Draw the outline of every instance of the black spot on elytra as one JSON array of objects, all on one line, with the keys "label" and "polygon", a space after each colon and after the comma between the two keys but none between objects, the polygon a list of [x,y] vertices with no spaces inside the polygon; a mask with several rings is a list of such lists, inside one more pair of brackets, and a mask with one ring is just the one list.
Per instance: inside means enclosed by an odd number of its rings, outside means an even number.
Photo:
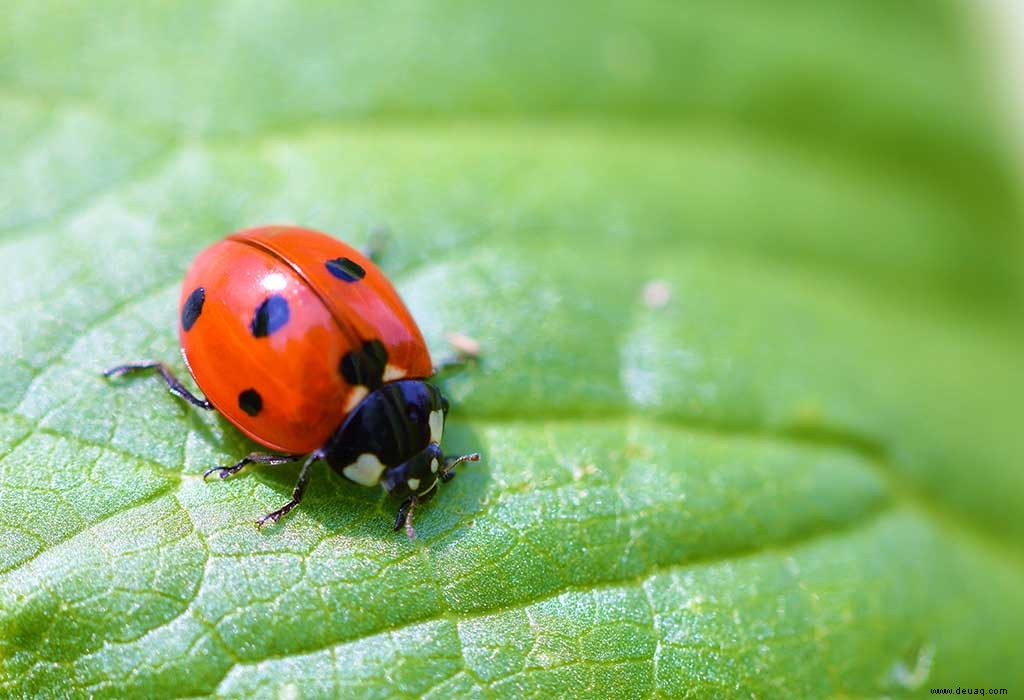
[{"label": "black spot on elytra", "polygon": [[239,407],[247,414],[254,417],[260,413],[263,407],[263,403],[261,395],[254,389],[250,388],[243,391],[239,394],[238,401]]},{"label": "black spot on elytra", "polygon": [[251,323],[251,332],[256,337],[264,337],[274,332],[286,324],[290,316],[290,309],[287,301],[282,295],[272,295],[263,301],[256,310]]},{"label": "black spot on elytra", "polygon": [[339,370],[346,381],[350,384],[356,386],[360,385],[366,387],[372,391],[383,384],[383,376],[388,360],[388,354],[384,345],[378,340],[364,342],[361,349],[351,351],[343,356],[339,364]]},{"label": "black spot on elytra", "polygon": [[190,294],[182,308],[181,315],[181,320],[182,328],[187,332],[192,328],[198,319],[202,311],[205,300],[205,291],[203,287],[197,287]]},{"label": "black spot on elytra", "polygon": [[327,270],[335,277],[347,282],[354,282],[364,278],[366,273],[363,267],[347,257],[339,257],[325,263]]}]

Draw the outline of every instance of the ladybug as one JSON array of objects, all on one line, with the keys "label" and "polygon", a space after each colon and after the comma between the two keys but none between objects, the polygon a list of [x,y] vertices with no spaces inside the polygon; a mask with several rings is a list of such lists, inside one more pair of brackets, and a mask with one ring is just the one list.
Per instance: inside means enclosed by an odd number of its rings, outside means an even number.
[{"label": "ladybug", "polygon": [[441,444],[449,403],[439,389],[427,381],[435,372],[423,335],[390,282],[368,257],[327,234],[293,226],[269,226],[238,231],[201,252],[187,271],[180,296],[179,336],[185,363],[205,398],[194,396],[162,362],[146,361],[115,366],[104,373],[108,377],[144,370],[157,371],[173,394],[202,409],[216,410],[250,438],[276,453],[251,453],[233,465],[213,467],[203,475],[227,478],[250,464],[278,465],[304,460],[290,502],[256,520],[257,527],[276,522],[300,503],[306,490],[312,465],[320,459],[348,480],[364,486],[382,485],[391,495],[402,499],[393,530],[405,527],[410,538],[416,536],[412,526],[413,509],[436,494],[437,484],[454,478],[453,467],[462,462],[480,460],[477,453],[445,458]]}]

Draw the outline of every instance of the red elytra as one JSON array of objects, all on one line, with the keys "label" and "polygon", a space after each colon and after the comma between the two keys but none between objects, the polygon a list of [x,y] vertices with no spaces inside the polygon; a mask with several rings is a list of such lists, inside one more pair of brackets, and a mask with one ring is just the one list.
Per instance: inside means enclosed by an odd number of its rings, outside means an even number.
[{"label": "red elytra", "polygon": [[[192,376],[213,406],[250,438],[274,450],[296,454],[309,453],[322,447],[367,393],[367,388],[347,382],[341,366],[344,356],[378,340],[386,350],[385,381],[429,378],[433,372],[430,354],[418,327],[390,282],[372,261],[350,246],[324,233],[293,226],[269,226],[240,231],[202,251],[188,270],[181,293],[179,335],[184,356]],[[253,377],[260,377],[260,387],[250,387]]]}]

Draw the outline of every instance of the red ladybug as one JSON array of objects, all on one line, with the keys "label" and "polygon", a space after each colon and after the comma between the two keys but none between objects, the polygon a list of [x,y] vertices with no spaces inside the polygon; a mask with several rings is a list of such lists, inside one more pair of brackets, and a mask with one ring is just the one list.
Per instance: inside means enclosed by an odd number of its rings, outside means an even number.
[{"label": "red ladybug", "polygon": [[161,362],[148,361],[117,366],[104,372],[108,377],[138,370],[157,370],[174,394],[203,409],[216,409],[250,438],[281,454],[252,453],[232,466],[214,467],[204,474],[226,478],[251,463],[278,465],[305,459],[289,503],[255,521],[258,526],[279,520],[302,500],[312,464],[321,458],[347,479],[368,487],[378,484],[402,500],[394,530],[405,527],[412,538],[412,509],[434,495],[438,482],[452,479],[456,463],[479,460],[477,453],[446,459],[440,447],[449,402],[428,380],[434,373],[429,353],[418,327],[390,282],[372,261],[349,246],[323,233],[297,227],[271,226],[240,231],[204,250],[187,271],[181,295],[179,336],[186,365],[206,398],[202,400],[188,391]]}]

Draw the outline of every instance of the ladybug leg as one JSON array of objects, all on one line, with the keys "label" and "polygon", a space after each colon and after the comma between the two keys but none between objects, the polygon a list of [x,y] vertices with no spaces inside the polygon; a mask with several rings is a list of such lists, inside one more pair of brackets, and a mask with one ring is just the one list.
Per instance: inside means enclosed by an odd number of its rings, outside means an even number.
[{"label": "ladybug leg", "polygon": [[160,374],[171,393],[202,409],[213,410],[212,404],[205,398],[201,399],[190,392],[173,374],[165,363],[154,361],[144,361],[116,366],[106,370],[103,374],[107,378],[119,376],[139,371],[155,370]]},{"label": "ladybug leg", "polygon": [[480,351],[479,342],[473,338],[460,333],[449,333],[448,341],[452,351],[434,367],[434,375],[456,373],[463,370],[470,364],[479,360]]},{"label": "ladybug leg", "polygon": [[311,467],[313,463],[322,458],[322,453],[318,451],[309,455],[303,464],[297,481],[293,491],[291,500],[282,507],[257,519],[255,522],[257,529],[261,529],[267,523],[275,523],[302,501],[310,476]]},{"label": "ladybug leg", "polygon": [[220,479],[224,479],[236,473],[249,464],[280,465],[297,461],[304,456],[300,454],[291,454],[283,455],[260,453],[251,453],[231,466],[217,466],[207,470],[203,475],[204,480],[208,479],[215,472]]},{"label": "ladybug leg", "polygon": [[412,518],[414,507],[422,500],[414,494],[402,503],[398,510],[396,519],[393,531],[397,532],[404,527],[410,540],[415,539],[416,535],[412,522]]},{"label": "ladybug leg", "polygon": [[376,226],[370,233],[369,239],[366,248],[361,252],[374,263],[379,265],[390,243],[391,237],[387,227]]},{"label": "ladybug leg", "polygon": [[445,460],[445,468],[437,475],[443,484],[448,482],[455,478],[456,474],[452,469],[459,464],[469,461],[476,462],[480,460],[480,453],[470,453],[472,454],[463,455],[456,457],[450,457]]},{"label": "ladybug leg", "polygon": [[[413,494],[401,504],[397,512],[395,523],[393,529],[396,533],[404,527],[410,540],[415,539],[416,533],[413,524],[413,512],[416,506],[430,500],[439,490],[432,486],[431,489],[423,493]],[[480,457],[479,452],[446,459],[444,469],[438,473],[438,478],[443,482],[448,482],[456,476],[452,469],[459,464],[469,461],[479,461]]]}]

